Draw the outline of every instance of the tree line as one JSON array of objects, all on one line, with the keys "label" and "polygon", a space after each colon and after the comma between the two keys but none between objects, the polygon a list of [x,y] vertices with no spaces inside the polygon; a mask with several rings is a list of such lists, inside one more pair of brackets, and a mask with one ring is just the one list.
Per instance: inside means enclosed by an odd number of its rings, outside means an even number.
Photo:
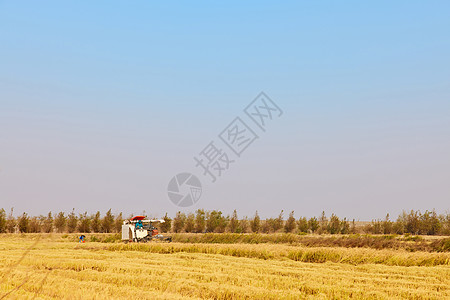
[{"label": "tree line", "polygon": [[4,209],[0,209],[0,233],[49,233],[53,232],[66,233],[72,233],[77,232],[88,233],[92,232],[99,233],[113,233],[120,232],[123,221],[122,214],[113,215],[110,208],[103,217],[99,211],[89,216],[87,212],[84,213],[76,214],[74,210],[68,214],[60,212],[53,215],[51,211],[46,215],[34,216],[30,216],[25,212],[21,215],[15,218],[13,215],[13,208],[8,216],[7,215]]},{"label": "tree line", "polygon": [[[236,233],[276,233],[280,232],[291,233],[340,234],[368,233],[373,234],[403,234],[426,235],[450,235],[450,214],[437,214],[434,210],[422,212],[412,210],[408,213],[404,211],[395,220],[391,220],[389,214],[382,220],[375,220],[363,226],[353,220],[342,219],[332,213],[328,218],[324,212],[318,217],[309,218],[304,217],[296,218],[292,210],[285,220],[283,209],[276,218],[261,219],[257,211],[252,218],[245,217],[239,218],[236,210],[230,215],[225,215],[219,210],[207,211],[199,208],[195,213],[186,214],[180,211],[171,219],[166,212],[164,217],[165,223],[159,224],[159,229],[163,232],[182,233],[180,232],[195,233],[214,232],[221,233],[225,232]],[[110,209],[102,216],[100,212],[93,214],[84,213],[76,214],[74,210],[68,214],[61,212],[54,214],[50,212],[45,216],[29,216],[26,212],[17,217],[13,217],[13,210],[8,216],[4,209],[0,209],[0,233],[12,233],[16,232],[29,233],[40,233],[61,232],[72,233],[76,232],[89,233],[115,233],[120,232],[123,221],[122,213],[114,215]]]},{"label": "tree line", "polygon": [[259,217],[258,212],[250,219],[246,217],[239,219],[235,209],[231,216],[225,216],[219,211],[205,211],[200,209],[193,213],[186,214],[179,211],[176,215],[173,220],[166,216],[165,230],[171,229],[174,233],[183,232],[217,232],[246,233],[275,233],[279,232],[292,233],[340,234],[354,234],[359,233],[382,234],[406,234],[406,233],[418,235],[450,235],[450,213],[438,215],[434,210],[422,212],[412,210],[407,214],[404,210],[395,221],[391,220],[388,213],[384,220],[373,220],[368,224],[361,226],[361,222],[351,221],[346,218],[341,219],[337,215],[333,214],[328,218],[324,212],[318,217],[313,217],[309,218],[303,217],[296,219],[294,215],[294,211],[291,211],[285,220],[283,216],[283,209],[276,218],[270,218],[263,220]]}]

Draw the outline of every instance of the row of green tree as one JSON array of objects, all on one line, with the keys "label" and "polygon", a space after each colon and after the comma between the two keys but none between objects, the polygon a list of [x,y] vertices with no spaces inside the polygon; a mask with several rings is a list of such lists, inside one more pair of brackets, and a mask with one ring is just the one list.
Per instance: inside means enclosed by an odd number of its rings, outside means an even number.
[{"label": "row of green tree", "polygon": [[247,233],[274,233],[278,232],[297,233],[338,234],[351,234],[360,233],[383,234],[403,234],[407,233],[411,234],[432,235],[450,235],[450,213],[438,215],[435,211],[426,211],[422,214],[420,211],[402,212],[395,221],[390,220],[388,213],[384,220],[374,220],[370,223],[362,226],[360,222],[350,221],[345,218],[341,219],[336,215],[332,213],[328,218],[324,212],[318,217],[307,218],[303,217],[296,219],[292,210],[285,221],[282,210],[277,218],[270,218],[263,220],[259,217],[258,212],[251,218],[239,218],[235,209],[231,216],[224,216],[221,211],[207,211],[200,209],[193,213],[186,214],[179,211],[172,221],[166,214],[163,230],[170,230],[174,232],[218,232]]},{"label": "row of green tree", "polygon": [[90,233],[88,232],[105,233],[109,233],[120,232],[123,221],[122,213],[115,215],[112,214],[111,209],[107,211],[105,215],[103,216],[98,212],[89,216],[87,212],[77,215],[74,210],[68,214],[61,212],[54,215],[50,212],[45,216],[30,216],[26,213],[24,213],[18,217],[13,217],[13,209],[7,217],[4,209],[0,209],[0,233],[15,233],[19,232],[24,233],[37,233],[66,232],[70,233],[77,232]]},{"label": "row of green tree", "polygon": [[[252,218],[245,217],[239,218],[236,209],[232,214],[227,216],[217,210],[207,211],[199,209],[194,213],[185,214],[179,211],[173,219],[166,213],[164,217],[165,223],[160,224],[160,231],[178,233],[182,232],[195,233],[211,232],[254,233],[273,233],[277,232],[296,233],[339,234],[360,233],[383,234],[393,234],[450,235],[450,213],[438,215],[434,210],[422,213],[418,211],[402,212],[395,221],[390,220],[389,213],[384,220],[374,220],[368,224],[362,226],[360,222],[350,221],[345,218],[341,219],[333,213],[329,218],[323,211],[320,217],[307,218],[303,217],[296,219],[293,210],[285,220],[283,211],[275,218],[261,219],[257,211]],[[45,216],[29,216],[26,212],[18,217],[13,217],[13,211],[7,216],[4,209],[0,209],[0,233],[10,232],[8,233],[20,232],[29,233],[48,232],[82,232],[109,233],[120,232],[123,221],[122,213],[114,215],[110,209],[102,216],[100,212],[90,215],[86,212],[81,214],[76,214],[74,210],[68,214],[61,212],[54,215],[50,212]]]},{"label": "row of green tree", "polygon": [[364,228],[364,231],[373,234],[399,234],[408,233],[416,235],[450,235],[450,213],[439,215],[434,211],[428,211],[423,212],[411,210],[409,214],[403,211],[398,217],[396,221],[391,221],[388,213],[384,220],[374,220]]}]

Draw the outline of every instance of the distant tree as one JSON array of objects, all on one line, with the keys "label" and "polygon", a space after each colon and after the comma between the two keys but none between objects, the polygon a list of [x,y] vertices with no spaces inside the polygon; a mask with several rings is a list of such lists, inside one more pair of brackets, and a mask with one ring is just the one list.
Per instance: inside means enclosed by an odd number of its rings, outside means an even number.
[{"label": "distant tree", "polygon": [[101,215],[99,211],[98,211],[92,216],[91,217],[91,222],[90,227],[92,231],[92,232],[97,233],[101,231]]},{"label": "distant tree", "polygon": [[87,212],[86,212],[82,214],[79,214],[78,231],[82,233],[89,233],[91,229],[90,227],[91,223],[91,219],[90,218],[87,214]]},{"label": "distant tree", "polygon": [[56,231],[60,233],[65,231],[66,224],[67,220],[65,215],[64,212],[59,212],[56,217],[54,223],[55,223]]},{"label": "distant tree", "polygon": [[309,230],[314,233],[319,229],[320,225],[320,224],[316,217],[313,217],[308,220],[308,226]]},{"label": "distant tree", "polygon": [[[30,232],[35,233],[41,232],[45,232],[44,229],[45,224],[46,220],[46,216],[42,215],[37,216],[39,217],[30,217]],[[32,226],[33,221],[31,220],[36,219],[36,224],[33,224]],[[34,225],[35,229],[31,229]]]},{"label": "distant tree", "polygon": [[300,217],[298,221],[297,222],[298,231],[304,233],[308,232],[309,224],[308,226],[308,221],[306,217]]},{"label": "distant tree", "polygon": [[441,232],[444,225],[443,222],[441,222],[439,217],[434,209],[433,210],[431,213],[431,230],[430,234],[437,235],[439,235]]},{"label": "distant tree", "polygon": [[420,212],[417,212],[413,210],[411,210],[411,211],[406,217],[406,232],[417,235],[418,233],[419,235],[420,227]]},{"label": "distant tree", "polygon": [[215,232],[221,233],[225,232],[226,228],[228,227],[229,221],[229,216],[226,217],[221,214],[223,213],[219,211],[218,222],[218,226],[216,228]]},{"label": "distant tree", "polygon": [[274,220],[273,218],[269,218],[262,221],[261,224],[260,231],[263,233],[269,233],[273,230],[273,226]]},{"label": "distant tree", "polygon": [[10,213],[6,221],[6,228],[9,233],[14,233],[16,228],[17,222],[13,215],[13,212],[14,208],[11,208]]},{"label": "distant tree", "polygon": [[450,235],[450,213],[448,213],[445,215],[443,214],[439,216],[440,223],[442,227],[440,231],[440,233],[444,234],[445,235]]},{"label": "distant tree", "polygon": [[287,233],[290,233],[294,231],[296,227],[296,221],[294,215],[294,211],[291,211],[287,220],[285,223],[284,227],[284,231]]},{"label": "distant tree", "polygon": [[249,221],[247,217],[242,218],[244,219],[239,220],[239,225],[237,231],[237,233],[245,233],[249,232]]},{"label": "distant tree", "polygon": [[346,218],[344,218],[340,223],[340,233],[342,234],[346,234],[350,233],[350,225]]},{"label": "distant tree", "polygon": [[256,211],[254,216],[252,220],[250,222],[250,227],[252,232],[257,233],[260,231],[261,227],[261,221],[257,211]]},{"label": "distant tree", "polygon": [[188,232],[194,232],[195,226],[195,215],[193,213],[189,213],[186,218],[185,225],[185,231]]},{"label": "distant tree", "polygon": [[398,234],[403,234],[405,233],[406,225],[406,219],[407,215],[403,210],[402,214],[399,215],[396,221],[393,225],[393,233]]},{"label": "distant tree", "polygon": [[101,224],[102,231],[105,233],[111,233],[113,229],[114,223],[114,217],[111,211],[111,209],[109,209],[103,218]]},{"label": "distant tree", "polygon": [[276,232],[281,229],[283,228],[283,211],[282,209],[278,217],[279,218],[274,219],[274,221],[272,223],[272,228],[274,232]]},{"label": "distant tree", "polygon": [[114,225],[114,231],[118,233],[120,233],[122,231],[123,219],[123,215],[121,211],[119,214],[115,216]]},{"label": "distant tree", "polygon": [[45,216],[41,215],[38,217],[30,217],[29,220],[28,232],[31,233],[37,233],[41,232],[41,231],[43,220],[45,220]]},{"label": "distant tree", "polygon": [[173,220],[173,231],[176,233],[182,232],[183,228],[184,228],[186,219],[186,215],[180,211],[178,211],[174,219]]},{"label": "distant tree", "polygon": [[200,233],[204,231],[205,230],[206,222],[206,214],[204,210],[202,209],[198,209],[196,212],[195,228],[195,232]]},{"label": "distant tree", "polygon": [[6,213],[4,209],[2,208],[0,211],[0,233],[5,233],[7,228],[6,226],[7,220]]},{"label": "distant tree", "polygon": [[393,231],[393,223],[390,221],[389,217],[390,219],[389,213],[388,213],[385,218],[385,219],[382,224],[382,228],[383,234],[391,234]]},{"label": "distant tree", "polygon": [[334,214],[332,214],[330,218],[330,220],[328,224],[328,232],[332,234],[336,234],[340,233],[340,221],[339,217],[338,217]]},{"label": "distant tree", "polygon": [[221,211],[214,210],[212,211],[208,211],[206,215],[206,231],[209,232],[224,232],[225,228],[226,228],[227,222],[226,218],[223,216]]},{"label": "distant tree", "polygon": [[234,233],[238,232],[239,228],[239,222],[236,209],[234,210],[229,222],[229,231],[232,233]]},{"label": "distant tree", "polygon": [[406,213],[404,212],[398,216],[396,220],[392,222],[392,233],[394,234],[398,234],[402,235],[406,233]]},{"label": "distant tree", "polygon": [[319,219],[319,232],[320,234],[325,233],[327,232],[328,226],[328,220],[324,211],[322,211],[322,213]]},{"label": "distant tree", "polygon": [[20,232],[25,233],[29,232],[29,224],[30,220],[27,214],[24,212],[20,218],[19,217],[18,223],[18,227]]},{"label": "distant tree", "polygon": [[352,221],[351,229],[350,227],[350,233],[352,234],[356,234],[357,230],[356,229],[356,223],[354,218]]},{"label": "distant tree", "polygon": [[429,235],[435,235],[439,233],[441,229],[441,224],[439,219],[435,211],[429,212],[431,211],[426,210],[424,214],[421,215],[420,220],[420,234]]},{"label": "distant tree", "polygon": [[53,231],[53,224],[54,222],[53,217],[51,212],[49,212],[46,218],[45,216],[42,221],[42,231],[46,233],[49,233]]},{"label": "distant tree", "polygon": [[371,224],[366,228],[366,232],[368,232],[374,234],[381,234],[383,233],[382,228],[382,221],[378,220],[372,220]]},{"label": "distant tree", "polygon": [[68,215],[67,222],[67,229],[69,233],[72,233],[76,231],[78,223],[78,219],[75,213],[74,208],[71,213]]},{"label": "distant tree", "polygon": [[165,232],[170,232],[172,224],[172,220],[169,216],[168,218],[168,214],[166,213],[163,219],[165,222],[161,224],[161,228],[160,226],[161,231],[167,233]]}]

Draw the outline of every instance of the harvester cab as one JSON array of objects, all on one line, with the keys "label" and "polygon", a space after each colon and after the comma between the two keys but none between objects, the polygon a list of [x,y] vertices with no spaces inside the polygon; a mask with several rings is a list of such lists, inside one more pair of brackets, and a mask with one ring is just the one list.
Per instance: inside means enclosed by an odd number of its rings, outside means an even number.
[{"label": "harvester cab", "polygon": [[122,227],[122,241],[127,243],[128,242],[140,242],[159,241],[163,241],[172,242],[172,237],[166,237],[159,233],[158,229],[153,225],[158,223],[162,223],[166,222],[162,219],[145,219],[145,216],[136,216],[128,220],[124,220]]}]

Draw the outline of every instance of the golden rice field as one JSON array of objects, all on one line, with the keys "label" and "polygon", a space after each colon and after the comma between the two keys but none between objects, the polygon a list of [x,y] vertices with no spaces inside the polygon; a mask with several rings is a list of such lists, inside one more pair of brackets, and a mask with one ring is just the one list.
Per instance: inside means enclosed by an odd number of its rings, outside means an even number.
[{"label": "golden rice field", "polygon": [[425,252],[388,249],[379,250],[367,248],[313,247],[285,244],[219,244],[173,243],[129,244],[88,242],[82,244],[76,243],[74,238],[60,235],[44,235],[37,241],[37,235],[0,235],[0,299],[184,299],[413,299],[450,299],[450,253]]}]

